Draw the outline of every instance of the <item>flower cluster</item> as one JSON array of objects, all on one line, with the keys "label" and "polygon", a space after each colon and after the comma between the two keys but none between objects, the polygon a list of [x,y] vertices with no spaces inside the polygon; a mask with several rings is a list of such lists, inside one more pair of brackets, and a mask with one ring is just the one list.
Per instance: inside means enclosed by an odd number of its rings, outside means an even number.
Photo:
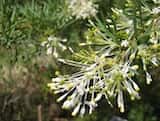
[{"label": "flower cluster", "polygon": [[112,71],[107,72],[106,75],[107,80],[106,85],[107,85],[107,89],[106,89],[109,95],[112,96],[117,96],[117,101],[118,107],[119,107],[121,112],[124,112],[124,107],[123,94],[123,90],[126,90],[129,94],[130,95],[132,100],[136,98],[140,98],[138,93],[139,89],[138,85],[132,80],[132,78],[135,74],[137,69],[138,69],[138,66],[136,65],[131,66],[129,62],[127,62],[123,64],[116,65],[110,70]]},{"label": "flower cluster", "polygon": [[71,10],[72,16],[75,16],[77,20],[78,19],[82,19],[80,18],[85,19],[89,17],[94,16],[95,16],[97,12],[97,5],[96,5],[90,0],[70,0],[69,3],[69,9]]},{"label": "flower cluster", "polygon": [[125,112],[124,111],[123,90],[127,90],[132,99],[136,98],[140,98],[139,97],[138,93],[139,89],[138,85],[132,80],[132,76],[134,76],[136,71],[137,67],[136,65],[131,66],[129,62],[122,64],[114,65],[113,67],[109,68],[105,68],[106,64],[106,58],[103,54],[101,57],[96,56],[94,63],[90,64],[82,64],[72,61],[64,60],[60,59],[59,61],[75,66],[79,67],[82,69],[80,71],[70,76],[57,77],[52,79],[52,83],[49,84],[49,86],[56,94],[59,93],[63,93],[63,95],[57,100],[60,101],[65,100],[63,104],[63,108],[74,108],[73,112],[72,113],[73,116],[79,113],[82,115],[89,109],[88,112],[91,113],[97,105],[97,102],[104,96],[111,105],[111,103],[109,99],[111,97],[117,97],[117,101],[118,107],[119,107],[121,112]]},{"label": "flower cluster", "polygon": [[49,87],[54,90],[55,93],[65,93],[57,100],[60,101],[65,99],[66,100],[63,104],[63,108],[74,108],[73,112],[72,113],[73,116],[77,114],[79,112],[82,116],[86,112],[86,108],[88,105],[89,111],[89,113],[92,113],[93,109],[97,106],[97,101],[99,101],[101,99],[102,95],[97,89],[101,88],[102,90],[103,88],[104,82],[102,78],[105,78],[101,75],[104,73],[103,66],[103,60],[99,61],[97,57],[95,63],[91,64],[86,64],[86,65],[78,63],[72,61],[62,60],[60,59],[59,61],[73,65],[79,66],[81,69],[82,70],[76,73],[71,76],[66,76],[54,78],[52,79],[52,83],[49,84]]},{"label": "flower cluster", "polygon": [[47,41],[43,41],[41,44],[41,46],[45,47],[46,49],[46,54],[48,55],[52,55],[57,58],[58,56],[58,52],[57,51],[59,48],[63,51],[67,49],[67,48],[63,43],[67,41],[67,39],[62,39],[54,36],[50,36],[50,38],[49,36]]}]

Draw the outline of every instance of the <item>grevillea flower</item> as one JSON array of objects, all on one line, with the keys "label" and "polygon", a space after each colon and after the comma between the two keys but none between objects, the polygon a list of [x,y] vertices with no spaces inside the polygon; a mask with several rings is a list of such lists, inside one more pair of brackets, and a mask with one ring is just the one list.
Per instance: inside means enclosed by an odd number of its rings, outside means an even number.
[{"label": "grevillea flower", "polygon": [[128,91],[132,99],[133,98],[139,98],[139,97],[138,93],[139,89],[138,85],[132,80],[130,75],[136,71],[136,67],[135,69],[133,65],[132,67],[129,62],[124,63],[126,64],[115,65],[114,67],[110,68],[105,68],[105,58],[106,57],[102,56],[100,57],[96,57],[94,63],[90,64],[85,64],[77,63],[73,61],[64,60],[60,59],[60,61],[81,68],[80,71],[70,76],[57,77],[52,79],[52,83],[49,84],[49,87],[54,90],[55,93],[59,93],[63,95],[57,100],[60,101],[65,100],[62,107],[66,109],[70,108],[74,108],[73,109],[72,115],[77,115],[75,114],[80,113],[82,116],[89,108],[88,112],[91,113],[97,106],[97,102],[104,96],[111,105],[111,103],[109,99],[111,97],[117,97],[117,101],[118,107],[119,107],[121,112],[124,112],[124,110],[123,91]]},{"label": "grevillea flower", "polygon": [[[77,66],[79,66],[81,67],[81,71],[74,74],[70,76],[59,77],[51,79],[53,83],[49,83],[49,87],[54,90],[55,93],[63,93],[63,94],[58,100],[58,101],[67,100],[65,101],[64,101],[63,108],[74,108],[72,114],[73,115],[77,115],[75,114],[80,113],[82,116],[86,111],[86,107],[90,108],[89,109],[89,113],[93,113],[92,112],[96,106],[97,108],[97,102],[101,99],[102,95],[96,90],[96,88],[101,85],[97,83],[101,81],[103,70],[102,62],[98,61],[94,62],[96,63],[84,65],[77,63]],[[70,61],[69,62],[71,65],[75,65],[75,63]],[[59,60],[67,63],[69,61],[62,60]]]}]

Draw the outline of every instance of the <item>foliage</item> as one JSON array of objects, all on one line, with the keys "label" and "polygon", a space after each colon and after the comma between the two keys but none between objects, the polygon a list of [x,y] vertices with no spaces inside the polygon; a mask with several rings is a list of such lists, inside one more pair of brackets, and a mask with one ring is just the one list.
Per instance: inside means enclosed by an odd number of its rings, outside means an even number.
[{"label": "foliage", "polygon": [[134,120],[139,121],[145,120],[148,121],[156,121],[157,120],[155,116],[151,113],[153,113],[153,110],[151,106],[146,104],[146,105],[143,104],[139,106],[136,106],[136,108],[131,108],[133,109],[129,112],[128,116],[128,120],[131,121],[136,121]]},{"label": "foliage", "polygon": [[[48,93],[47,89],[46,84],[53,76],[53,72],[57,67],[56,63],[52,55],[46,55],[45,48],[41,46],[41,43],[54,33],[58,34],[59,33],[58,29],[63,28],[62,26],[65,26],[67,22],[66,19],[68,17],[64,10],[65,4],[63,1],[53,1],[49,0],[40,2],[35,0],[30,1],[8,0],[1,0],[0,3],[0,88],[0,100],[1,104],[0,106],[2,110],[0,112],[0,120],[4,121],[13,120],[33,120],[37,119],[37,108],[36,106],[40,104],[44,105],[48,99],[47,97]],[[52,118],[47,114],[50,110],[50,105],[55,102],[50,102],[45,110],[48,111],[47,113],[43,114],[49,117],[45,120]],[[61,11],[62,7],[64,11]]]}]

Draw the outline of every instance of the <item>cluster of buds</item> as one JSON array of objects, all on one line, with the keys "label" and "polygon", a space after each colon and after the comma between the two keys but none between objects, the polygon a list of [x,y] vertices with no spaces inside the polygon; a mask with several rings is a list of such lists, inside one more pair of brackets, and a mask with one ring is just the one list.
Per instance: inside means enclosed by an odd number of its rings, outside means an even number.
[{"label": "cluster of buds", "polygon": [[94,4],[91,0],[70,0],[69,3],[69,9],[71,10],[72,16],[75,16],[77,20],[78,19],[82,19],[80,18],[85,19],[96,15],[97,11],[97,8],[98,6]]}]

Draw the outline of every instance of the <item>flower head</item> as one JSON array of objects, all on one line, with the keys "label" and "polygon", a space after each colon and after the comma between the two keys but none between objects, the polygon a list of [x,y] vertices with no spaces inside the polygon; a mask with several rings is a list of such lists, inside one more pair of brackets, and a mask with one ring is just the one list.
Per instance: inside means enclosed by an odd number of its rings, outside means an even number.
[{"label": "flower head", "polygon": [[57,50],[60,49],[63,51],[67,49],[67,48],[63,43],[67,41],[67,39],[63,39],[53,36],[49,36],[47,40],[42,42],[41,45],[41,46],[46,48],[46,54],[48,55],[52,55],[56,58],[58,58],[59,55]]},{"label": "flower head", "polygon": [[72,16],[76,16],[76,19],[81,19],[79,18],[85,19],[92,16],[95,16],[97,12],[97,5],[96,5],[90,0],[70,0],[69,5],[69,9],[71,10]]}]

